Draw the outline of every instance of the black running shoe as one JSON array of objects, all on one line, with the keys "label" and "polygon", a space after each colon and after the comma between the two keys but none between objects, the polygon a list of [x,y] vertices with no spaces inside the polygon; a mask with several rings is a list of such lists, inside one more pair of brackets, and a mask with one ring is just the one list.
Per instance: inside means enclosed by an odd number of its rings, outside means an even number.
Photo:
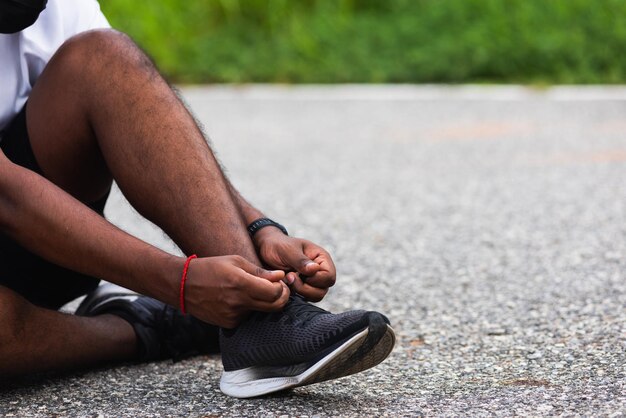
[{"label": "black running shoe", "polygon": [[144,362],[168,359],[178,361],[195,355],[215,353],[219,353],[219,328],[199,320],[192,316],[183,314],[181,311],[155,299],[135,293],[115,285],[107,283],[100,286],[84,299],[74,314],[84,316],[92,316],[104,314],[112,314],[120,317],[131,324],[137,335],[140,347],[139,361]]},{"label": "black running shoe", "polygon": [[391,352],[395,343],[395,334],[385,316],[377,312],[358,310],[334,314],[308,303],[298,296],[290,296],[290,300],[282,312],[268,313],[255,312],[241,325],[234,329],[221,329],[220,340],[224,370],[220,383],[220,389],[227,395],[242,398],[254,397],[295,387],[312,384],[353,374],[370,368],[382,362]]}]

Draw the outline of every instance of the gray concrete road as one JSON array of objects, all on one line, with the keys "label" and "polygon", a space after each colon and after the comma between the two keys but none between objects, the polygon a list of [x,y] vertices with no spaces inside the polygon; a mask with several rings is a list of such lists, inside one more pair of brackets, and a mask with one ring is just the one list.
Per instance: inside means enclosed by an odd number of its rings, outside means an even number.
[{"label": "gray concrete road", "polygon": [[[49,376],[11,383],[0,392],[0,416],[322,416],[625,416],[626,405],[626,90],[619,88],[561,88],[538,91],[515,87],[339,87],[186,88],[181,91],[204,127],[234,183],[250,201],[287,226],[292,233],[321,243],[333,252],[339,273],[338,282],[321,306],[336,312],[359,307],[387,313],[400,338],[390,358],[375,369],[350,377],[260,399],[239,400],[223,396],[217,387],[221,368],[220,357],[200,357],[173,364],[168,362],[135,366],[126,365],[64,376]],[[162,248],[178,251],[162,232],[139,218],[116,190],[106,211],[112,221]]]}]

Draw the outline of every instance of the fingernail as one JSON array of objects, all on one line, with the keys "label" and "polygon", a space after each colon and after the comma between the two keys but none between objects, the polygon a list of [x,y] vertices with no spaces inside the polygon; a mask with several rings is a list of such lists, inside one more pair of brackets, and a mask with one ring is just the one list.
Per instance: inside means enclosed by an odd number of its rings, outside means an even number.
[{"label": "fingernail", "polygon": [[293,275],[288,275],[287,277],[286,275],[286,280],[288,285],[290,285],[294,283],[295,279]]}]

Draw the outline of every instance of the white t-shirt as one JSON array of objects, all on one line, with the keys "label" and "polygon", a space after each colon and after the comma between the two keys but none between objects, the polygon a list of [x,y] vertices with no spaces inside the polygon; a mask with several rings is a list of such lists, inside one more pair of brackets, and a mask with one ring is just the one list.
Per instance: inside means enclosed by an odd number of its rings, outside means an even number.
[{"label": "white t-shirt", "polygon": [[35,82],[54,53],[65,40],[78,33],[91,29],[111,27],[101,11],[97,0],[49,0],[45,9],[34,24],[20,32],[13,34],[0,34],[0,132],[5,128],[24,105],[30,93]]}]

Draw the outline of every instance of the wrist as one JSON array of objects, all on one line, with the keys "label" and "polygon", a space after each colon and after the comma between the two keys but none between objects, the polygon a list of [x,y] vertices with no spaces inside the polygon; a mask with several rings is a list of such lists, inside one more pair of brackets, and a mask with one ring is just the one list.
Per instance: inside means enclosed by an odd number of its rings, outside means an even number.
[{"label": "wrist", "polygon": [[186,257],[168,254],[162,261],[156,264],[158,272],[154,272],[153,280],[150,280],[150,283],[158,283],[158,287],[150,285],[150,289],[146,289],[144,293],[172,306],[178,307],[179,303],[181,274],[186,261]]},{"label": "wrist", "polygon": [[185,287],[188,270],[191,260],[197,258],[197,254],[193,254],[188,256],[184,265],[181,278],[179,292],[179,308],[183,314],[187,314],[186,308],[186,304]]},{"label": "wrist", "polygon": [[252,240],[254,244],[257,249],[261,248],[267,240],[277,239],[281,239],[288,236],[281,230],[277,227],[273,226],[268,226],[263,228],[258,231],[252,236]]},{"label": "wrist", "polygon": [[247,226],[247,230],[250,236],[252,237],[260,231],[265,228],[270,227],[274,227],[280,230],[284,235],[288,235],[287,229],[282,225],[266,217],[256,219]]},{"label": "wrist", "polygon": [[266,217],[256,219],[247,226],[247,230],[251,238],[257,247],[259,247],[265,239],[277,233],[288,237],[288,232],[286,228],[282,225]]}]

